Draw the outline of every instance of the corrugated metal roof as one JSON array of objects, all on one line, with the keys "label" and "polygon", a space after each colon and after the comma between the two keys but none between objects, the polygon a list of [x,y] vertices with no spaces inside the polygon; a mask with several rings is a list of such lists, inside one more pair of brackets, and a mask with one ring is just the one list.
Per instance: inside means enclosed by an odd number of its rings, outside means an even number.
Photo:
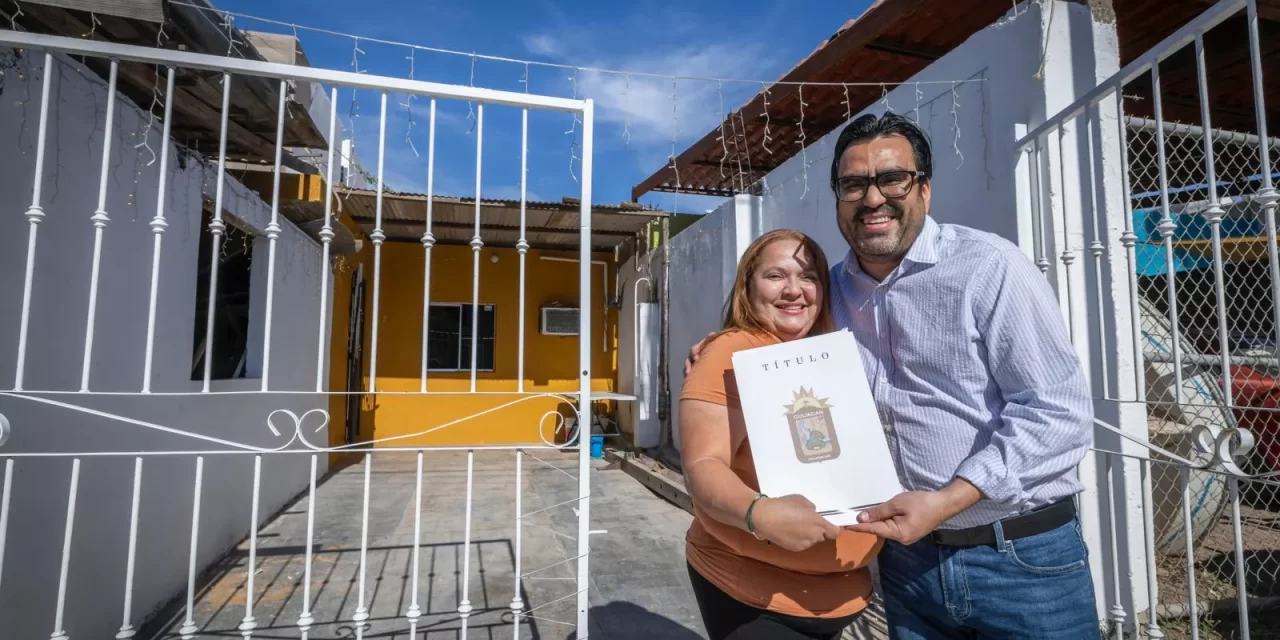
[{"label": "corrugated metal roof", "polygon": [[977,0],[878,0],[859,17],[847,23],[779,79],[789,83],[836,83],[832,86],[807,85],[803,88],[804,110],[802,119],[799,84],[776,84],[759,93],[676,158],[676,170],[669,163],[632,189],[633,201],[650,191],[727,195],[743,191],[792,156],[845,122],[847,113],[856,113],[883,97],[881,85],[847,86],[848,106],[843,83],[898,83],[906,80],[1011,9],[1008,3]]},{"label": "corrugated metal roof", "polygon": [[[527,201],[525,205],[525,237],[531,247],[542,248],[571,249],[579,246],[580,209],[577,199],[567,198],[560,202]],[[649,222],[668,216],[666,212],[629,203],[614,205],[593,205],[592,210],[592,245],[594,250],[609,250],[641,232]],[[382,200],[382,228],[389,241],[419,242],[426,230],[427,196],[422,194],[384,192]],[[476,232],[475,199],[436,195],[432,197],[432,233],[439,244],[468,244]],[[480,236],[487,246],[515,246],[520,238],[520,200],[482,199],[480,205]],[[367,236],[374,229],[377,217],[377,194],[374,190],[335,189],[335,195],[342,212],[350,216]],[[289,217],[297,222],[318,219],[324,216],[324,202],[296,202],[286,205]]]},{"label": "corrugated metal roof", "polygon": [[[768,89],[768,140],[766,136],[763,91],[675,159],[678,173],[668,164],[633,188],[633,200],[652,190],[724,195],[744,191],[801,150],[843,124],[847,113],[857,113],[882,98],[881,86],[850,86],[847,108],[842,86],[804,86],[804,125],[802,131],[797,86],[775,84]],[[1009,3],[968,0],[879,0],[858,18],[849,22],[780,79],[786,82],[903,82],[1010,10]],[[1256,133],[1246,16],[1244,10],[1205,35],[1212,126]],[[1122,65],[1130,62],[1211,6],[1217,0],[1116,0],[1089,4],[1100,22],[1111,20],[1108,9],[1115,14]],[[1201,122],[1193,45],[1189,45],[1161,62],[1164,119],[1175,122]],[[1258,0],[1260,37],[1264,70],[1280,67],[1280,0]],[[1150,76],[1144,75],[1125,88],[1127,114],[1153,118]],[[1270,121],[1280,114],[1280,82],[1265,83]]]},{"label": "corrugated metal roof", "polygon": [[[228,34],[208,0],[189,0],[183,4],[166,4],[167,11],[157,21],[147,8],[161,3],[144,0],[47,0],[39,4],[22,1],[23,10],[16,20],[20,27],[31,32],[76,37],[91,37],[95,40],[152,46],[159,40],[164,48],[220,55],[228,54]],[[233,161],[270,166],[274,159],[278,112],[279,82],[261,77],[238,74],[231,86],[231,117],[227,130],[228,158]],[[176,72],[172,132],[173,140],[193,149],[218,150],[222,130],[221,117],[222,91],[219,74],[179,67]],[[326,149],[326,139],[306,110],[310,93],[301,93],[286,101],[284,145],[289,148]],[[137,105],[151,104],[158,79],[155,67],[122,59],[118,69],[118,90]],[[239,28],[232,26],[235,56],[255,61],[265,59]],[[290,153],[281,162],[296,172],[315,174],[317,169]],[[89,57],[85,66],[105,80],[109,72],[109,59]],[[89,10],[110,5],[116,9],[110,13]]]},{"label": "corrugated metal roof", "polygon": [[164,0],[21,0],[27,4],[39,4],[100,14],[159,23],[164,21]]}]

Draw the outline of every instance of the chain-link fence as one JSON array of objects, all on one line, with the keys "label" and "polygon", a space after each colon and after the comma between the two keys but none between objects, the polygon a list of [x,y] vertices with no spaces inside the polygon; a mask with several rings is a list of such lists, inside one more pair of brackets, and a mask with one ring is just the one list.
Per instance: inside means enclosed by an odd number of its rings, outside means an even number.
[{"label": "chain-link fence", "polygon": [[[1127,120],[1130,192],[1137,243],[1135,247],[1151,443],[1186,457],[1196,457],[1191,430],[1200,425],[1213,435],[1240,426],[1256,437],[1256,448],[1243,460],[1243,470],[1252,475],[1280,470],[1280,371],[1276,358],[1276,328],[1264,214],[1253,198],[1262,185],[1259,139],[1253,135],[1164,123],[1164,177],[1161,173],[1157,122],[1131,116]],[[1237,589],[1229,475],[1192,469],[1189,484],[1197,600],[1202,617],[1201,637],[1238,637],[1233,608]],[[1245,592],[1262,609],[1280,595],[1280,483],[1243,479],[1239,485]],[[1157,464],[1152,472],[1160,603],[1174,637],[1184,636],[1176,619],[1187,611],[1187,569],[1180,466]],[[1212,144],[1218,200],[1223,212],[1220,233],[1223,311],[1220,315],[1211,224],[1207,215],[1211,201],[1205,161],[1206,134]],[[1280,637],[1280,621],[1258,611],[1252,615],[1253,637]],[[1164,215],[1162,188],[1166,186],[1172,233],[1167,243],[1160,226]],[[1223,386],[1224,373],[1230,376],[1230,407]],[[1229,366],[1223,367],[1223,329]]]}]

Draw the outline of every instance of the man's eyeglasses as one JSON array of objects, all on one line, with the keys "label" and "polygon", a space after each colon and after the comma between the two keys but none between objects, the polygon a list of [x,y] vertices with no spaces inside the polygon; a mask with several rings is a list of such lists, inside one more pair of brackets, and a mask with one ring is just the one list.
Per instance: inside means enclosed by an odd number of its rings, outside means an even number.
[{"label": "man's eyeglasses", "polygon": [[856,202],[864,199],[873,183],[885,198],[900,198],[909,194],[919,178],[926,177],[921,171],[901,171],[891,171],[874,176],[846,176],[838,178],[833,182],[833,188],[838,199],[847,202]]}]

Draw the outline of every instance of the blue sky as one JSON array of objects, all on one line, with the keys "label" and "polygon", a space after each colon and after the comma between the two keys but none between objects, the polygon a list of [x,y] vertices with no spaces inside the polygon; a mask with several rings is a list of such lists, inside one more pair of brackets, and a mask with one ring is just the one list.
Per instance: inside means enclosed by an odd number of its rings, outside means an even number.
[{"label": "blue sky", "polygon": [[[790,0],[704,0],[696,3],[671,0],[593,1],[367,0],[361,3],[333,0],[213,0],[219,9],[367,37],[497,56],[666,75],[772,80],[777,78],[868,5],[868,0],[805,2]],[[594,202],[611,204],[630,199],[631,188],[666,163],[674,141],[677,154],[720,123],[722,110],[737,108],[762,88],[758,85],[687,80],[672,81],[643,77],[581,72],[534,66],[528,71],[530,92],[570,97],[592,97],[597,103]],[[530,112],[529,198],[554,200],[579,194],[579,167],[570,168],[574,123],[568,114]],[[428,99],[391,95],[388,100],[386,178],[388,186],[403,191],[426,192]],[[466,102],[442,101],[437,103],[436,188],[438,195],[474,195],[476,143],[473,112]],[[520,110],[490,106],[485,110],[483,197],[519,198]],[[413,76],[418,79],[524,92],[525,65],[476,59],[472,57],[417,51],[413,55]],[[358,157],[369,172],[376,172],[379,95],[370,91],[346,91],[340,93],[338,111],[344,123],[353,120]],[[351,70],[355,43],[348,38],[299,30],[303,47],[314,66]],[[373,74],[410,77],[408,49],[361,41],[358,68]],[[716,205],[717,199],[651,193],[640,201],[666,209],[699,214]],[[289,33],[290,28],[237,17],[236,25],[243,29]]]}]

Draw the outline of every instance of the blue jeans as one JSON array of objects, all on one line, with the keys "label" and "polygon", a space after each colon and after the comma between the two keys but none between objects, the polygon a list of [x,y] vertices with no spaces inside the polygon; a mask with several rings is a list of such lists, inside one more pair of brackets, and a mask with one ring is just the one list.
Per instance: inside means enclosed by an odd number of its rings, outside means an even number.
[{"label": "blue jeans", "polygon": [[1077,519],[1056,529],[1016,540],[1005,540],[998,522],[995,526],[997,544],[963,548],[937,545],[930,537],[908,546],[888,541],[877,558],[890,636],[893,640],[935,640],[972,638],[1099,639],[1100,632],[1088,556]]}]

